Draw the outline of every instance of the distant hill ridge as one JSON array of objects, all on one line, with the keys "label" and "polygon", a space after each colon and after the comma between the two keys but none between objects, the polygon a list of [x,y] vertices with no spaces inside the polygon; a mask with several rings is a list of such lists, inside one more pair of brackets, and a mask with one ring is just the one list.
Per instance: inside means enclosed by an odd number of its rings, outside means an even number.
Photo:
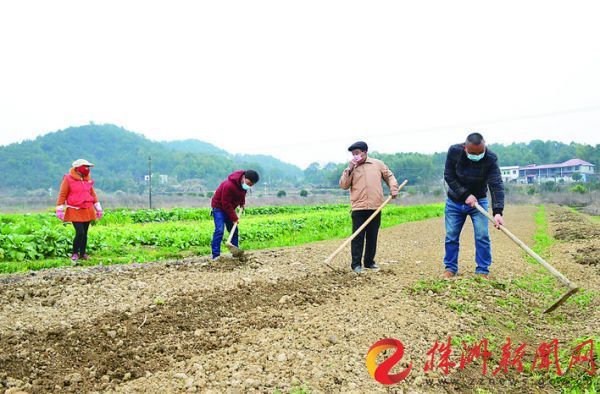
[{"label": "distant hill ridge", "polygon": [[[267,155],[253,154],[232,154],[212,144],[194,139],[171,141],[152,141],[142,135],[111,124],[92,124],[73,127],[39,136],[35,139],[0,147],[0,190],[27,190],[57,188],[63,175],[76,158],[85,158],[98,165],[93,171],[98,188],[107,191],[145,192],[148,186],[144,178],[148,171],[148,156],[152,157],[153,174],[166,176],[152,178],[157,191],[175,192],[182,191],[211,191],[233,170],[244,168],[257,169],[263,180],[268,180],[269,186],[282,189],[314,186],[318,187],[337,188],[339,177],[347,163],[312,164],[303,170],[296,166]],[[492,144],[488,147],[497,154],[500,166],[559,163],[576,158],[595,164],[600,170],[600,145],[534,140],[527,143]],[[385,161],[398,178],[409,178],[411,186],[422,184],[441,186],[446,152],[427,154],[413,152],[405,153],[380,154],[371,151],[372,155]]]},{"label": "distant hill ridge", "polygon": [[99,188],[106,191],[117,191],[142,192],[147,185],[143,180],[148,171],[148,157],[152,156],[152,166],[153,174],[166,174],[171,182],[196,182],[201,189],[213,189],[233,170],[244,168],[253,168],[260,172],[262,176],[270,177],[272,183],[294,182],[303,176],[302,170],[298,167],[267,155],[233,155],[209,143],[193,139],[177,141],[152,141],[142,135],[111,124],[91,124],[48,133],[37,138],[0,147],[0,189],[22,189],[57,188],[63,176],[76,158],[84,158],[98,165],[93,170],[94,178]]}]

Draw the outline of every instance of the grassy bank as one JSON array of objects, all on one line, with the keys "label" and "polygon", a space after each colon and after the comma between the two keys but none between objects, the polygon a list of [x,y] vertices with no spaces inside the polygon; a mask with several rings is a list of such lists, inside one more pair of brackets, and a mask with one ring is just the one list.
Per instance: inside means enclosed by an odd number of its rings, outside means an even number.
[{"label": "grassy bank", "polygon": [[[492,353],[489,364],[493,365],[498,363],[502,352],[501,347],[505,344],[506,338],[510,337],[515,347],[520,343],[528,343],[529,353],[524,360],[524,372],[521,378],[529,382],[525,384],[532,387],[547,384],[559,392],[568,393],[596,393],[600,385],[600,376],[592,376],[580,368],[570,370],[560,377],[553,370],[547,371],[532,370],[532,358],[536,348],[540,343],[539,333],[545,333],[547,341],[551,341],[550,333],[562,332],[565,337],[560,338],[559,357],[564,372],[569,364],[572,349],[583,342],[592,339],[595,345],[595,355],[600,351],[600,336],[596,335],[590,337],[577,335],[573,336],[571,331],[564,329],[571,323],[559,310],[544,316],[543,311],[560,297],[566,290],[542,267],[533,259],[524,253],[526,261],[537,266],[533,273],[510,281],[492,279],[487,281],[476,278],[468,278],[460,277],[454,280],[430,279],[420,281],[407,290],[410,294],[429,297],[471,323],[464,333],[452,339],[452,343],[460,355],[463,343],[471,347],[486,338],[489,342],[489,349]],[[534,216],[536,227],[532,249],[544,258],[549,258],[550,249],[557,241],[548,232],[548,221],[545,206],[539,206]],[[587,314],[595,298],[599,296],[596,290],[582,290],[567,301],[567,305],[577,308],[579,314]],[[478,392],[487,392],[489,381],[482,380]],[[481,367],[481,360],[477,360],[476,369]],[[517,373],[510,375],[517,379]]]}]

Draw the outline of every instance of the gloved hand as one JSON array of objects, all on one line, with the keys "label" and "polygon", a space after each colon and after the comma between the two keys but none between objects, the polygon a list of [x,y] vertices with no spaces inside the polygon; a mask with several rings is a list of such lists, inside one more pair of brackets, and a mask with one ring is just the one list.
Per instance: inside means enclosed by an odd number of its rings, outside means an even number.
[{"label": "gloved hand", "polygon": [[100,203],[98,202],[94,204],[94,207],[96,211],[96,215],[97,219],[101,219],[103,215],[103,210]]},{"label": "gloved hand", "polygon": [[64,221],[65,217],[64,210],[63,206],[57,206],[56,209],[56,216],[59,220]]}]

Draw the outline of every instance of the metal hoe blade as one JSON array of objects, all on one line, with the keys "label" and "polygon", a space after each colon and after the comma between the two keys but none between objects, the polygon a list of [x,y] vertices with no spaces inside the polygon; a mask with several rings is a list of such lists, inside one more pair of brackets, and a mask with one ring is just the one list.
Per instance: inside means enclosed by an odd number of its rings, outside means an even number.
[{"label": "metal hoe blade", "polygon": [[[547,262],[530,248],[526,245],[504,226],[500,225],[499,227],[501,231],[546,269],[559,281],[564,285],[569,288],[569,291],[565,294],[556,302],[554,304],[544,311],[544,313],[552,312],[565,302],[565,301],[579,290],[579,287],[572,282],[561,273],[554,267]],[[478,203],[474,206],[491,221],[495,225],[497,224],[492,215],[481,207]]]},{"label": "metal hoe blade", "polygon": [[553,311],[559,307],[561,305],[570,297],[579,291],[579,287],[573,287],[566,293],[556,302],[554,304],[544,311],[544,313],[548,313]]},{"label": "metal hoe blade", "polygon": [[238,258],[243,256],[244,255],[244,251],[232,244],[228,243],[226,245],[233,256],[234,257]]},{"label": "metal hoe blade", "polygon": [[[226,243],[227,248],[229,249],[233,256],[233,257],[238,258],[243,256],[244,252],[244,251],[232,244],[232,240],[235,232],[238,226],[238,225],[237,221],[232,228]],[[243,214],[245,209],[242,209],[239,214],[240,218]]]}]

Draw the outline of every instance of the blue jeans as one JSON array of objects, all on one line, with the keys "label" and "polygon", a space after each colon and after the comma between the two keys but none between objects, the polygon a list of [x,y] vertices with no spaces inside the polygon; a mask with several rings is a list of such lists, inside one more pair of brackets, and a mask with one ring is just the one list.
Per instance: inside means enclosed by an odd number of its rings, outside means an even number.
[{"label": "blue jeans", "polygon": [[[218,257],[221,253],[221,244],[223,239],[225,226],[230,233],[233,226],[233,223],[226,214],[225,212],[217,208],[212,208],[212,214],[214,221],[215,229],[213,235],[211,246],[212,250],[212,257],[214,258]],[[238,230],[237,226],[234,235],[232,239],[232,244],[238,247]]]},{"label": "blue jeans", "polygon": [[[470,216],[473,223],[474,229],[476,253],[475,257],[477,274],[489,274],[489,267],[492,263],[491,248],[488,226],[488,219],[480,212],[476,208],[472,208],[468,205],[455,202],[447,198],[445,209],[445,224],[446,230],[444,263],[447,271],[454,273],[458,273],[459,240],[461,231],[468,215]],[[478,200],[479,204],[486,210],[488,209],[488,202],[486,197]]]}]

